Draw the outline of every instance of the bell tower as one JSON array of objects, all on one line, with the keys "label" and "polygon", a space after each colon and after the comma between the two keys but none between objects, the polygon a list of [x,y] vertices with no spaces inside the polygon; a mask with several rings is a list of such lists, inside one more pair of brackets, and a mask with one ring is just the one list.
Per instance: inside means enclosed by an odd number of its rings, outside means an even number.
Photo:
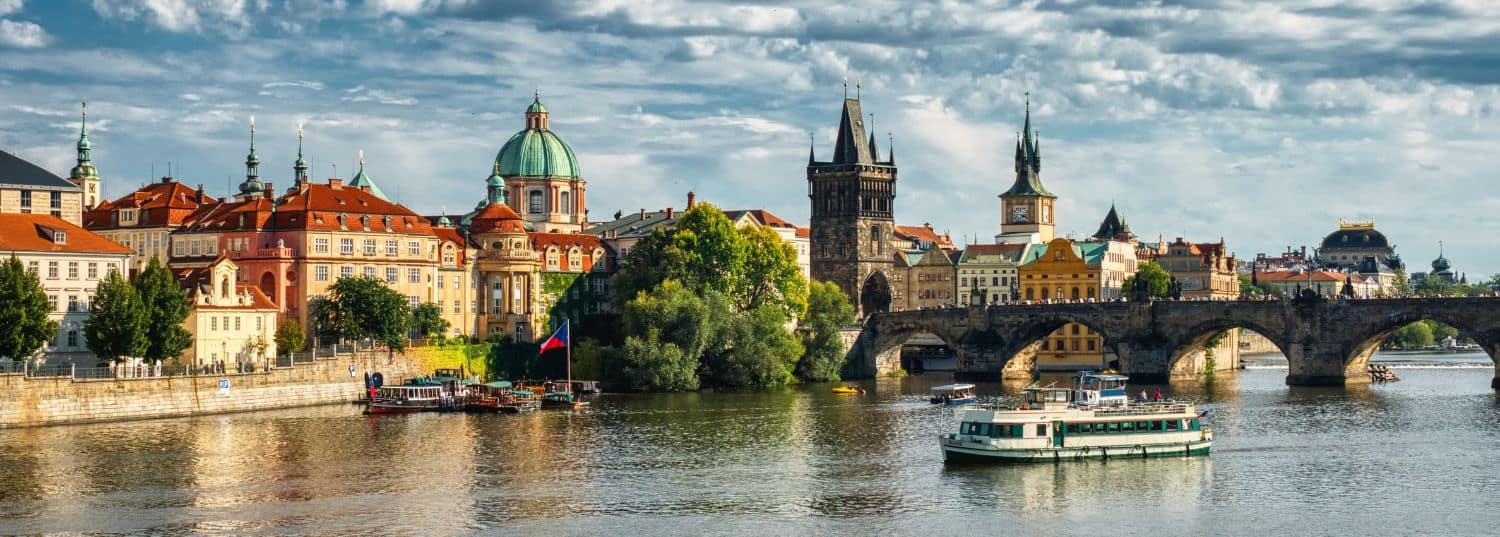
[{"label": "bell tower", "polygon": [[835,283],[853,300],[857,312],[861,317],[891,309],[893,296],[891,275],[895,253],[892,243],[894,223],[893,214],[897,171],[893,155],[881,161],[872,124],[868,136],[859,93],[860,84],[856,82],[856,98],[848,98],[846,82],[842,113],[832,159],[820,162],[811,148],[806,172],[811,203],[810,234],[810,270],[812,278]]},{"label": "bell tower", "polygon": [[1015,177],[1013,185],[1000,195],[1002,214],[1001,234],[995,238],[1001,243],[1044,243],[1054,238],[1055,216],[1053,209],[1056,196],[1045,189],[1039,177],[1040,171],[1039,139],[1031,126],[1029,114],[1029,95],[1028,91],[1023,130],[1018,136],[1014,159]]},{"label": "bell tower", "polygon": [[83,205],[85,210],[91,210],[99,204],[101,187],[96,168],[91,163],[91,144],[88,138],[86,128],[87,112],[86,101],[83,101],[80,135],[77,145],[77,159],[75,167],[71,170],[69,181],[78,186],[83,192]]}]

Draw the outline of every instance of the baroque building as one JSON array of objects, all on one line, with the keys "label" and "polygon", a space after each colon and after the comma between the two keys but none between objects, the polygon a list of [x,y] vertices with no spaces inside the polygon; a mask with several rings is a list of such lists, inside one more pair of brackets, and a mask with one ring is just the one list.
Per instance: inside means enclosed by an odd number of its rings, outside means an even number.
[{"label": "baroque building", "polygon": [[809,198],[811,202],[809,271],[812,279],[833,282],[855,301],[856,314],[862,317],[872,313],[891,310],[893,303],[893,272],[896,251],[892,248],[897,172],[893,150],[886,160],[881,160],[873,129],[867,133],[859,95],[854,98],[845,97],[832,157],[827,161],[818,161],[814,149],[810,149],[806,172]]},{"label": "baroque building", "polygon": [[495,157],[496,169],[494,174],[501,178],[508,193],[508,205],[522,216],[534,232],[579,233],[588,225],[585,195],[587,182],[582,177],[577,160],[571,148],[550,129],[550,111],[541,103],[537,94],[525,113],[525,128],[513,135],[502,147]]},{"label": "baroque building", "polygon": [[279,317],[276,305],[256,286],[242,283],[238,275],[239,267],[223,253],[205,267],[177,271],[178,283],[187,290],[191,307],[182,327],[193,335],[191,346],[179,358],[180,363],[205,366],[221,363],[231,366],[237,363],[251,363],[261,367],[278,354],[274,337]]},{"label": "baroque building", "polygon": [[149,184],[116,199],[103,201],[84,214],[84,227],[135,251],[135,260],[130,269],[130,274],[136,274],[146,266],[152,258],[159,258],[164,262],[169,259],[170,234],[183,226],[186,220],[206,204],[218,203],[217,199],[205,193],[201,184],[195,190],[167,175],[158,182]]}]

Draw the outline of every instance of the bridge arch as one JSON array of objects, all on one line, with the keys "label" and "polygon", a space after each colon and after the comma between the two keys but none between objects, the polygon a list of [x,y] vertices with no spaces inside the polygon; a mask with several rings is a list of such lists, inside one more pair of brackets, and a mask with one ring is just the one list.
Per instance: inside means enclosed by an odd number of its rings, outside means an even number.
[{"label": "bridge arch", "polygon": [[1496,367],[1496,383],[1500,383],[1500,325],[1491,325],[1470,315],[1465,315],[1461,309],[1450,307],[1422,307],[1418,306],[1389,314],[1373,321],[1354,334],[1348,351],[1344,357],[1344,374],[1351,377],[1365,375],[1370,359],[1385,341],[1398,330],[1415,323],[1430,320],[1449,325],[1475,341],[1491,359]]},{"label": "bridge arch", "polygon": [[1270,341],[1288,361],[1294,360],[1284,339],[1285,327],[1273,327],[1254,320],[1218,317],[1206,319],[1199,323],[1183,328],[1175,341],[1171,342],[1171,353],[1167,362],[1168,377],[1180,378],[1195,376],[1200,372],[1194,359],[1197,353],[1206,351],[1213,339],[1230,330],[1238,329],[1256,333]]},{"label": "bridge arch", "polygon": [[998,355],[997,359],[1002,366],[1003,376],[1009,378],[1025,375],[1036,376],[1039,356],[1052,350],[1043,350],[1045,342],[1060,330],[1071,324],[1084,326],[1100,339],[1096,349],[1080,348],[1079,352],[1097,352],[1106,357],[1111,354],[1118,356],[1116,349],[1118,335],[1112,332],[1097,312],[1077,312],[1064,310],[1037,314],[1029,317],[1018,325],[1011,328],[1009,337],[1002,336],[993,338],[1001,342],[995,349]]}]

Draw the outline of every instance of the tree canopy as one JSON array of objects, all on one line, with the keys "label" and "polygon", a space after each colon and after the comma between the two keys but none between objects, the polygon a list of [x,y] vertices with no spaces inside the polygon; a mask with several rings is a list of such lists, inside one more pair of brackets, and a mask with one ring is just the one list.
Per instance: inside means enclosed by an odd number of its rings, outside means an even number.
[{"label": "tree canopy", "polygon": [[178,358],[192,343],[192,334],[181,325],[190,313],[190,306],[186,290],[179,285],[173,275],[156,257],[152,257],[146,268],[136,276],[133,283],[138,292],[145,315],[145,331],[148,342],[143,357],[152,362]]},{"label": "tree canopy", "polygon": [[851,300],[837,285],[830,282],[812,281],[809,287],[808,312],[801,325],[804,330],[804,354],[794,372],[799,379],[807,381],[839,381],[845,358],[845,351],[839,330],[853,322],[856,316]]},{"label": "tree canopy", "polygon": [[1165,269],[1153,261],[1149,261],[1140,265],[1136,273],[1128,277],[1123,281],[1122,288],[1126,290],[1127,297],[1138,279],[1149,284],[1150,296],[1154,298],[1167,298],[1171,276]]},{"label": "tree canopy", "polygon": [[0,318],[5,320],[0,326],[0,357],[7,357],[17,360],[23,360],[30,357],[57,333],[58,322],[50,319],[49,315],[53,309],[41,285],[39,276],[25,268],[20,260],[13,255],[0,266]]},{"label": "tree canopy", "polygon": [[127,357],[138,357],[144,354],[149,345],[145,329],[148,321],[146,311],[137,289],[120,276],[119,271],[110,271],[98,286],[91,307],[91,316],[83,323],[87,347],[102,360],[117,361]]},{"label": "tree canopy", "polygon": [[411,309],[405,297],[375,278],[359,277],[346,277],[338,280],[330,287],[328,297],[331,311],[318,312],[336,325],[344,336],[356,338],[369,337],[395,350],[404,350],[411,323]]},{"label": "tree canopy", "polygon": [[412,322],[414,331],[424,337],[441,337],[446,333],[450,325],[442,316],[442,312],[435,303],[428,302],[420,305],[412,310]]},{"label": "tree canopy", "polygon": [[299,351],[305,343],[306,335],[301,325],[293,319],[287,319],[280,324],[274,336],[278,352],[282,354],[288,354]]}]

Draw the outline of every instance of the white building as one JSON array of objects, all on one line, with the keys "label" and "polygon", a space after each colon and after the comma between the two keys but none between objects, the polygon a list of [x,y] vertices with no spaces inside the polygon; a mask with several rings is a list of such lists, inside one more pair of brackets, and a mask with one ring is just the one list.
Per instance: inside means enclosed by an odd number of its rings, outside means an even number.
[{"label": "white building", "polygon": [[93,354],[87,349],[83,333],[83,323],[89,316],[89,306],[99,282],[110,272],[118,272],[132,262],[132,250],[104,238],[51,214],[18,214],[0,213],[0,256],[15,256],[30,270],[38,275],[52,308],[50,317],[59,323],[57,335],[42,350],[44,361],[50,365],[73,362],[82,367],[95,367]]},{"label": "white building", "polygon": [[239,284],[238,265],[222,255],[205,267],[185,270],[179,273],[179,283],[188,290],[191,309],[182,326],[193,335],[193,343],[179,359],[180,363],[202,366],[223,362],[230,368],[237,362],[249,362],[261,367],[278,353],[274,337],[277,326],[278,308],[257,286]]}]

